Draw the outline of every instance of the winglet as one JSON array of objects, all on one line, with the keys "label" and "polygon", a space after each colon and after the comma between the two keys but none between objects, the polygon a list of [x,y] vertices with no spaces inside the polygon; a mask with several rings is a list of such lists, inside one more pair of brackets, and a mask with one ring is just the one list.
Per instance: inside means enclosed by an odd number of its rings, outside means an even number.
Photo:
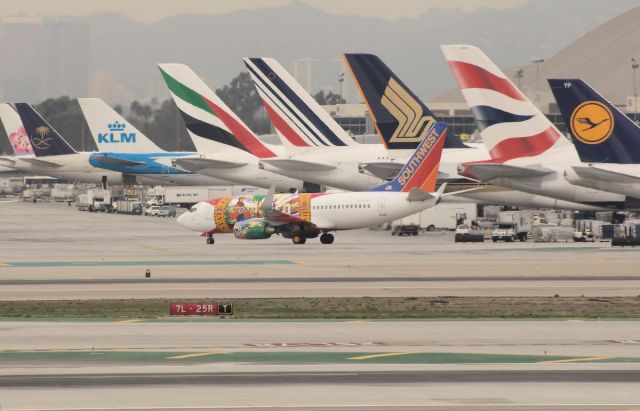
[{"label": "winglet", "polygon": [[273,204],[274,196],[276,188],[276,184],[272,183],[267,194],[264,199],[261,205],[261,210],[269,210],[273,208]]}]

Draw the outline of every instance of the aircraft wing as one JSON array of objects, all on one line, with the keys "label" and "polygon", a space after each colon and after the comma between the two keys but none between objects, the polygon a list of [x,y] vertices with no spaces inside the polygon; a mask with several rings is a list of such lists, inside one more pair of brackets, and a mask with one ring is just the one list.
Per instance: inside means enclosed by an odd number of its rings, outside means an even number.
[{"label": "aircraft wing", "polygon": [[31,164],[38,167],[55,168],[62,167],[62,164],[57,163],[49,161],[47,161],[35,158],[22,158],[21,160]]},{"label": "aircraft wing", "polygon": [[640,175],[629,174],[617,171],[607,170],[594,165],[588,166],[589,165],[579,166],[572,166],[575,173],[584,178],[622,184],[636,184],[640,183]]},{"label": "aircraft wing", "polygon": [[280,211],[273,208],[273,200],[275,192],[275,184],[273,184],[262,203],[260,210],[265,221],[274,226],[282,226],[288,224],[304,224],[312,226],[314,225],[311,223],[286,213]]},{"label": "aircraft wing", "polygon": [[174,160],[174,163],[183,168],[189,171],[196,172],[200,170],[209,168],[218,169],[224,169],[235,168],[243,166],[247,164],[246,162],[239,162],[206,158],[201,158],[194,157],[190,158],[179,158]]},{"label": "aircraft wing", "polygon": [[301,171],[326,171],[331,170],[337,167],[334,165],[328,164],[295,159],[281,158],[271,158],[269,159],[261,159],[260,161],[262,162],[284,170]]},{"label": "aircraft wing", "polygon": [[145,166],[146,163],[137,161],[128,160],[110,156],[104,155],[94,155],[94,158],[106,165],[125,167],[140,167]]},{"label": "aircraft wing", "polygon": [[0,157],[0,166],[9,168],[13,168],[15,165],[15,159],[8,157]]},{"label": "aircraft wing", "polygon": [[540,177],[551,173],[554,171],[548,169],[536,167],[525,167],[502,164],[482,163],[480,164],[464,164],[465,168],[465,175],[470,174],[481,180],[486,181],[504,177],[511,178],[519,178]]}]

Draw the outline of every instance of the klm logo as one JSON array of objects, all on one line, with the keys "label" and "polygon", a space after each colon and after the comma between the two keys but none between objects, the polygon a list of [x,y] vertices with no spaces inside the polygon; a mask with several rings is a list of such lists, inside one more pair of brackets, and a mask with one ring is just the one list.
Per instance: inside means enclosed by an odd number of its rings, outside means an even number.
[{"label": "klm logo", "polygon": [[98,133],[98,143],[136,143],[136,132],[128,133],[125,131],[126,125],[117,121],[107,125],[109,132],[107,133]]},{"label": "klm logo", "polygon": [[389,143],[420,143],[435,121],[435,119],[429,115],[424,114],[421,104],[415,99],[393,78],[391,78],[381,99],[381,103],[396,120],[398,124],[393,134],[389,139]]}]

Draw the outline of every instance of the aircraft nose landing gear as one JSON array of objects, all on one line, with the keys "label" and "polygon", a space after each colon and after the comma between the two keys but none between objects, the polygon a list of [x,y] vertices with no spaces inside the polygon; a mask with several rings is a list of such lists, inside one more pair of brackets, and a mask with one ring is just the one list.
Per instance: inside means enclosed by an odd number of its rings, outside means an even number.
[{"label": "aircraft nose landing gear", "polygon": [[332,244],[334,241],[334,237],[332,234],[328,233],[324,233],[320,236],[320,240],[322,244]]},{"label": "aircraft nose landing gear", "polygon": [[214,243],[215,242],[213,236],[212,238],[212,234],[208,234],[207,236],[206,243],[210,245],[213,245]]}]

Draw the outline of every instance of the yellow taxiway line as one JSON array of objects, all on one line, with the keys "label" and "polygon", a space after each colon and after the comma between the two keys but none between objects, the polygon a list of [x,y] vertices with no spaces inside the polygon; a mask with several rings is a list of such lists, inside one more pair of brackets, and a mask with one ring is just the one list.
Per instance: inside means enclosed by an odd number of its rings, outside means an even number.
[{"label": "yellow taxiway line", "polygon": [[197,353],[187,354],[169,357],[166,358],[172,360],[177,359],[182,359],[199,357],[223,354],[219,352],[206,352],[204,353]]},{"label": "yellow taxiway line", "polygon": [[561,360],[557,360],[541,361],[541,363],[569,363],[574,362],[593,361],[609,359],[614,358],[616,357],[606,356],[601,356],[599,357],[585,357],[569,359]]},{"label": "yellow taxiway line", "polygon": [[410,352],[394,352],[390,353],[376,354],[370,355],[360,356],[348,358],[348,360],[364,360],[376,358],[381,358],[385,357],[398,356],[412,354],[414,354]]}]

